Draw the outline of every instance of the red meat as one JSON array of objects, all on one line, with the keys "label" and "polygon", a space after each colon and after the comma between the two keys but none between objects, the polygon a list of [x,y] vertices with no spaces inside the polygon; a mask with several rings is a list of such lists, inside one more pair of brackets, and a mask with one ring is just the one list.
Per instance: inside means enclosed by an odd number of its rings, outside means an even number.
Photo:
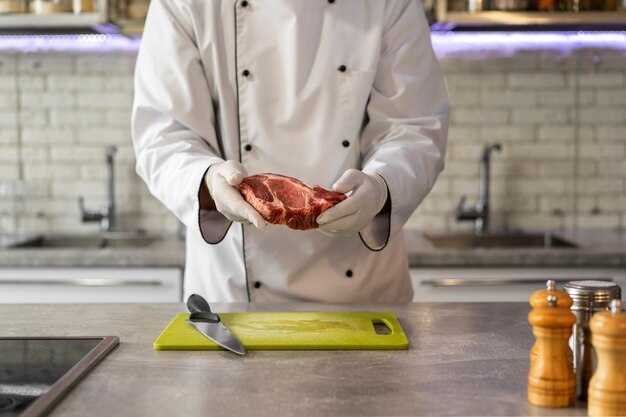
[{"label": "red meat", "polygon": [[308,230],[320,227],[315,220],[322,212],[347,198],[345,194],[327,190],[318,186],[312,187],[295,178],[274,174],[265,173],[246,177],[237,188],[245,200],[257,210],[266,221],[273,224],[282,224],[296,230]]}]

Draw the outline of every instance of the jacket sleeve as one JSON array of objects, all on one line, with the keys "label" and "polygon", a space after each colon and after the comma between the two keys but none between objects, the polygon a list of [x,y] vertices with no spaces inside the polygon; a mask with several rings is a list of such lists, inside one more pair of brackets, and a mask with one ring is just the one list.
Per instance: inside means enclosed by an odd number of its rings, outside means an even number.
[{"label": "jacket sleeve", "polygon": [[215,130],[215,116],[207,77],[204,72],[191,23],[192,12],[184,1],[153,0],[149,9],[135,70],[135,93],[131,124],[133,141],[137,160],[136,167],[137,173],[147,184],[151,192],[192,231],[200,231],[204,238],[211,243],[219,241],[231,223],[223,216],[206,211],[200,212],[199,191],[205,173],[210,165],[222,160]]},{"label": "jacket sleeve", "polygon": [[429,29],[421,3],[416,0],[388,0],[385,9],[386,25],[382,36],[381,53],[366,113],[367,122],[361,135],[361,151],[363,155],[363,172],[380,174],[386,182],[391,206],[390,212],[379,214],[369,226],[360,233],[362,241],[372,250],[382,250],[389,239],[399,232],[410,216],[434,185],[436,178],[443,169],[449,117],[449,106],[442,72],[432,49]]}]

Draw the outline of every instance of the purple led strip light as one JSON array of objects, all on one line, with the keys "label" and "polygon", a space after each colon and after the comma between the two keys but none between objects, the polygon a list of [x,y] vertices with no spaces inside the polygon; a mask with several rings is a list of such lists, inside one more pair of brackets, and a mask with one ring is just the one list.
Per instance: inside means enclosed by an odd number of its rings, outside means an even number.
[{"label": "purple led strip light", "polygon": [[139,47],[140,40],[138,37],[130,38],[122,35],[110,34],[83,34],[79,35],[32,35],[10,36],[0,36],[0,51],[7,52],[97,52],[136,52]]},{"label": "purple led strip light", "polygon": [[440,58],[450,55],[478,52],[493,52],[503,54],[512,54],[520,50],[530,51],[537,50],[552,50],[564,53],[579,49],[610,49],[626,52],[626,32],[432,32],[431,37],[434,50]]},{"label": "purple led strip light", "polygon": [[[540,50],[551,49],[565,52],[582,48],[594,48],[626,50],[626,32],[470,32],[433,32],[431,36],[434,49],[439,57],[444,57],[449,54],[477,51],[494,51],[503,52],[519,50]],[[36,35],[14,36],[0,36],[0,51],[34,52],[135,52],[139,49],[140,37],[131,38],[116,34],[91,34],[89,35]]]}]

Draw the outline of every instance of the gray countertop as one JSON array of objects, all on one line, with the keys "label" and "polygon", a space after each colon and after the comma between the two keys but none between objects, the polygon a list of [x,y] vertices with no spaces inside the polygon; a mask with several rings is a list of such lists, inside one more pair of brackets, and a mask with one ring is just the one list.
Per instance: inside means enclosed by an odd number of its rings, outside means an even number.
[{"label": "gray countertop", "polygon": [[553,233],[577,244],[578,248],[532,248],[446,249],[435,248],[418,232],[409,232],[405,234],[410,265],[414,267],[464,267],[473,266],[480,267],[505,266],[516,267],[545,266],[562,267],[580,266],[599,267],[626,267],[626,231],[608,231],[580,230],[578,231],[557,231]]},{"label": "gray countertop", "polygon": [[180,267],[184,267],[185,261],[185,243],[176,237],[168,236],[150,245],[132,248],[105,248],[101,249],[91,248],[26,248],[0,249],[0,267]]},{"label": "gray countertop", "polygon": [[409,351],[250,351],[244,358],[224,351],[183,352],[152,350],[152,342],[175,315],[185,310],[183,304],[15,305],[0,305],[0,336],[78,336],[115,335],[120,336],[121,344],[79,384],[53,412],[51,416],[218,416],[331,416],[502,415],[586,415],[585,403],[569,409],[543,409],[527,404],[526,397],[529,352],[534,340],[526,317],[531,307],[523,303],[414,304],[376,305],[293,304],[214,304],[214,311],[390,311],[397,315],[410,342]]},{"label": "gray countertop", "polygon": [[[409,229],[405,234],[410,264],[414,267],[435,267],[474,266],[478,267],[503,266],[517,267],[538,266],[583,266],[626,267],[626,231],[560,231],[555,233],[577,243],[579,247],[575,249],[520,249],[445,249],[435,248],[424,239],[422,233]],[[166,237],[149,246],[134,248],[76,249],[49,249],[25,248],[0,250],[0,267],[180,267],[184,267],[185,257],[184,243],[175,237]]]}]

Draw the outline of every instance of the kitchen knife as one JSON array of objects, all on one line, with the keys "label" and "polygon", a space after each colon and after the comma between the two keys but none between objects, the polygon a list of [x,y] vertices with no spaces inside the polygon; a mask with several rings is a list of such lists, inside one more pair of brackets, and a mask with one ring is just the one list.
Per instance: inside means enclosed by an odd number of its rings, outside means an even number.
[{"label": "kitchen knife", "polygon": [[201,295],[193,294],[187,299],[187,307],[191,313],[187,322],[190,324],[206,337],[220,346],[237,354],[244,355],[246,352],[242,344],[222,323],[218,315],[212,312],[208,303]]}]

